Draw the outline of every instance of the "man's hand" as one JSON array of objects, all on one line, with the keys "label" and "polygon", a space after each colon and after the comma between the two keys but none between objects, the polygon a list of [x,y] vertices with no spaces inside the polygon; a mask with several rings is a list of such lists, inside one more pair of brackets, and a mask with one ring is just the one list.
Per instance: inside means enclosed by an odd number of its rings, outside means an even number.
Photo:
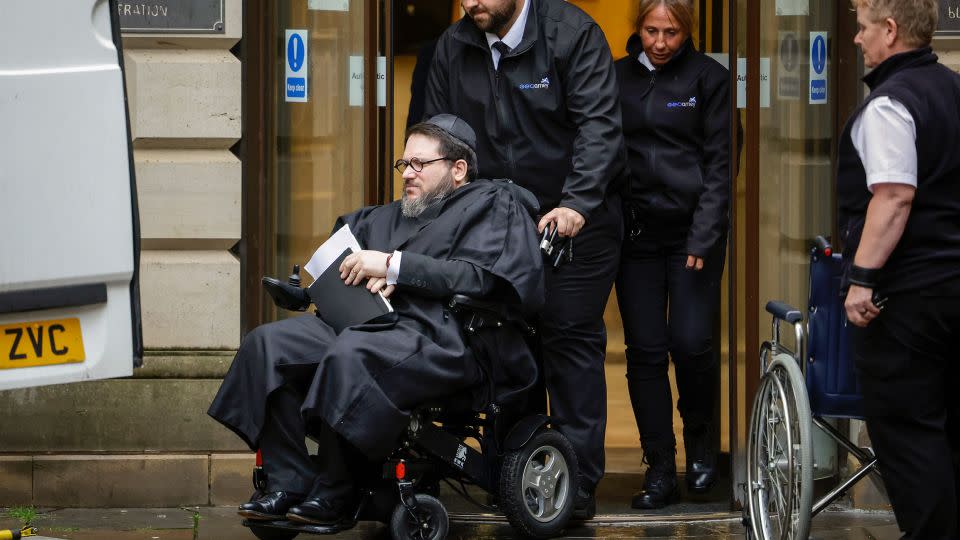
[{"label": "man's hand", "polygon": [[880,314],[880,310],[872,301],[873,289],[863,287],[856,285],[850,285],[844,305],[848,319],[851,323],[859,327],[865,327]]},{"label": "man's hand", "polygon": [[371,250],[362,250],[362,251],[350,254],[344,260],[340,267],[341,277],[347,285],[357,285],[367,278],[385,278],[387,270],[387,258],[389,254]]},{"label": "man's hand", "polygon": [[690,270],[701,271],[704,266],[704,258],[693,255],[688,255],[686,265],[686,269]]},{"label": "man's hand", "polygon": [[540,221],[538,225],[538,232],[542,233],[546,226],[552,222],[558,229],[558,234],[562,237],[576,237],[586,222],[584,217],[578,212],[569,208],[563,207],[557,207],[544,216]]},{"label": "man's hand", "polygon": [[395,285],[386,285],[386,278],[377,278],[371,278],[368,282],[366,287],[371,293],[375,294],[382,291],[382,295],[388,299],[395,289]]}]

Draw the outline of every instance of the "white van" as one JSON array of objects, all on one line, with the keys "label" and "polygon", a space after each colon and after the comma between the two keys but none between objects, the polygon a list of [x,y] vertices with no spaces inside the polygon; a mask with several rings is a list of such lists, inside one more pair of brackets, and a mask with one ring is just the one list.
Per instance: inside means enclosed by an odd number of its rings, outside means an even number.
[{"label": "white van", "polygon": [[116,0],[16,0],[2,2],[0,21],[0,390],[130,375],[143,358],[138,283],[139,223]]}]

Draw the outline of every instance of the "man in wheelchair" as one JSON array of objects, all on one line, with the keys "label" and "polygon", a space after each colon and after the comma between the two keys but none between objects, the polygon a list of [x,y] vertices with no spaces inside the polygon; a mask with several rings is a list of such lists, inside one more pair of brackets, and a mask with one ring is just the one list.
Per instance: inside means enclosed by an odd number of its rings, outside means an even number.
[{"label": "man in wheelchair", "polygon": [[[394,165],[404,176],[404,199],[386,205],[363,208],[338,220],[335,230],[347,223],[364,250],[348,256],[340,267],[343,282],[389,296],[394,312],[337,333],[318,316],[299,316],[257,327],[245,337],[208,413],[261,453],[267,485],[239,510],[249,520],[287,520],[316,525],[335,525],[349,518],[357,506],[358,492],[351,464],[359,454],[371,462],[381,461],[394,453],[418,406],[457,394],[469,394],[475,404],[491,399],[490,383],[501,386],[496,392],[519,392],[534,385],[537,375],[536,362],[519,331],[508,331],[494,340],[500,350],[491,367],[469,351],[463,330],[448,301],[455,293],[517,307],[524,313],[535,313],[543,301],[542,263],[534,221],[536,198],[508,181],[476,180],[475,133],[461,118],[441,114],[409,129],[403,158]],[[319,442],[319,456],[311,457],[304,443],[308,433]],[[293,287],[292,308],[306,307],[309,300],[295,300],[303,290]]]}]

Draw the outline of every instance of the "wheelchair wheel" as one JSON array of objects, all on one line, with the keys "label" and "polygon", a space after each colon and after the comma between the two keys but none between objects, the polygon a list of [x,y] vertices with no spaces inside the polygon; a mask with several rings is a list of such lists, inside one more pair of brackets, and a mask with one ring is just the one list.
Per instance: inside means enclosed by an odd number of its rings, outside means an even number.
[{"label": "wheelchair wheel", "polygon": [[761,383],[753,407],[748,444],[747,461],[748,499],[753,537],[765,540],[783,540],[804,539],[808,537],[812,509],[813,485],[812,419],[803,376],[794,358],[783,353],[775,357]]},{"label": "wheelchair wheel", "polygon": [[291,540],[298,536],[297,532],[264,527],[250,524],[249,528],[254,535],[261,540]]},{"label": "wheelchair wheel", "polygon": [[402,504],[398,504],[394,510],[390,522],[391,536],[393,540],[444,540],[447,536],[449,528],[449,517],[445,508],[439,500],[429,495],[416,493],[415,497],[417,506],[416,515]]},{"label": "wheelchair wheel", "polygon": [[539,431],[520,449],[507,454],[503,462],[500,480],[500,504],[511,525],[520,533],[529,537],[543,539],[558,536],[567,524],[573,512],[575,495],[577,490],[578,466],[576,455],[570,442],[559,432],[544,428]]}]

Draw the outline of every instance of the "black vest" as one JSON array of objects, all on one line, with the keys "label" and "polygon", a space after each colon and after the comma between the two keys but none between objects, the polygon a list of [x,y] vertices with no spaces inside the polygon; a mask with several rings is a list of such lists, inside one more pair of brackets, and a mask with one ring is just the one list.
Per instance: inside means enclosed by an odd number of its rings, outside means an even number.
[{"label": "black vest", "polygon": [[917,133],[918,185],[909,218],[902,237],[881,272],[877,289],[888,294],[936,288],[940,284],[960,279],[960,75],[940,64],[929,47],[894,55],[886,60],[864,78],[872,93],[850,118],[840,141],[837,186],[839,229],[843,242],[845,265],[852,265],[860,239],[871,194],[867,188],[865,170],[853,144],[851,134],[852,126],[869,102],[881,96],[887,96],[902,103],[914,118]]}]

